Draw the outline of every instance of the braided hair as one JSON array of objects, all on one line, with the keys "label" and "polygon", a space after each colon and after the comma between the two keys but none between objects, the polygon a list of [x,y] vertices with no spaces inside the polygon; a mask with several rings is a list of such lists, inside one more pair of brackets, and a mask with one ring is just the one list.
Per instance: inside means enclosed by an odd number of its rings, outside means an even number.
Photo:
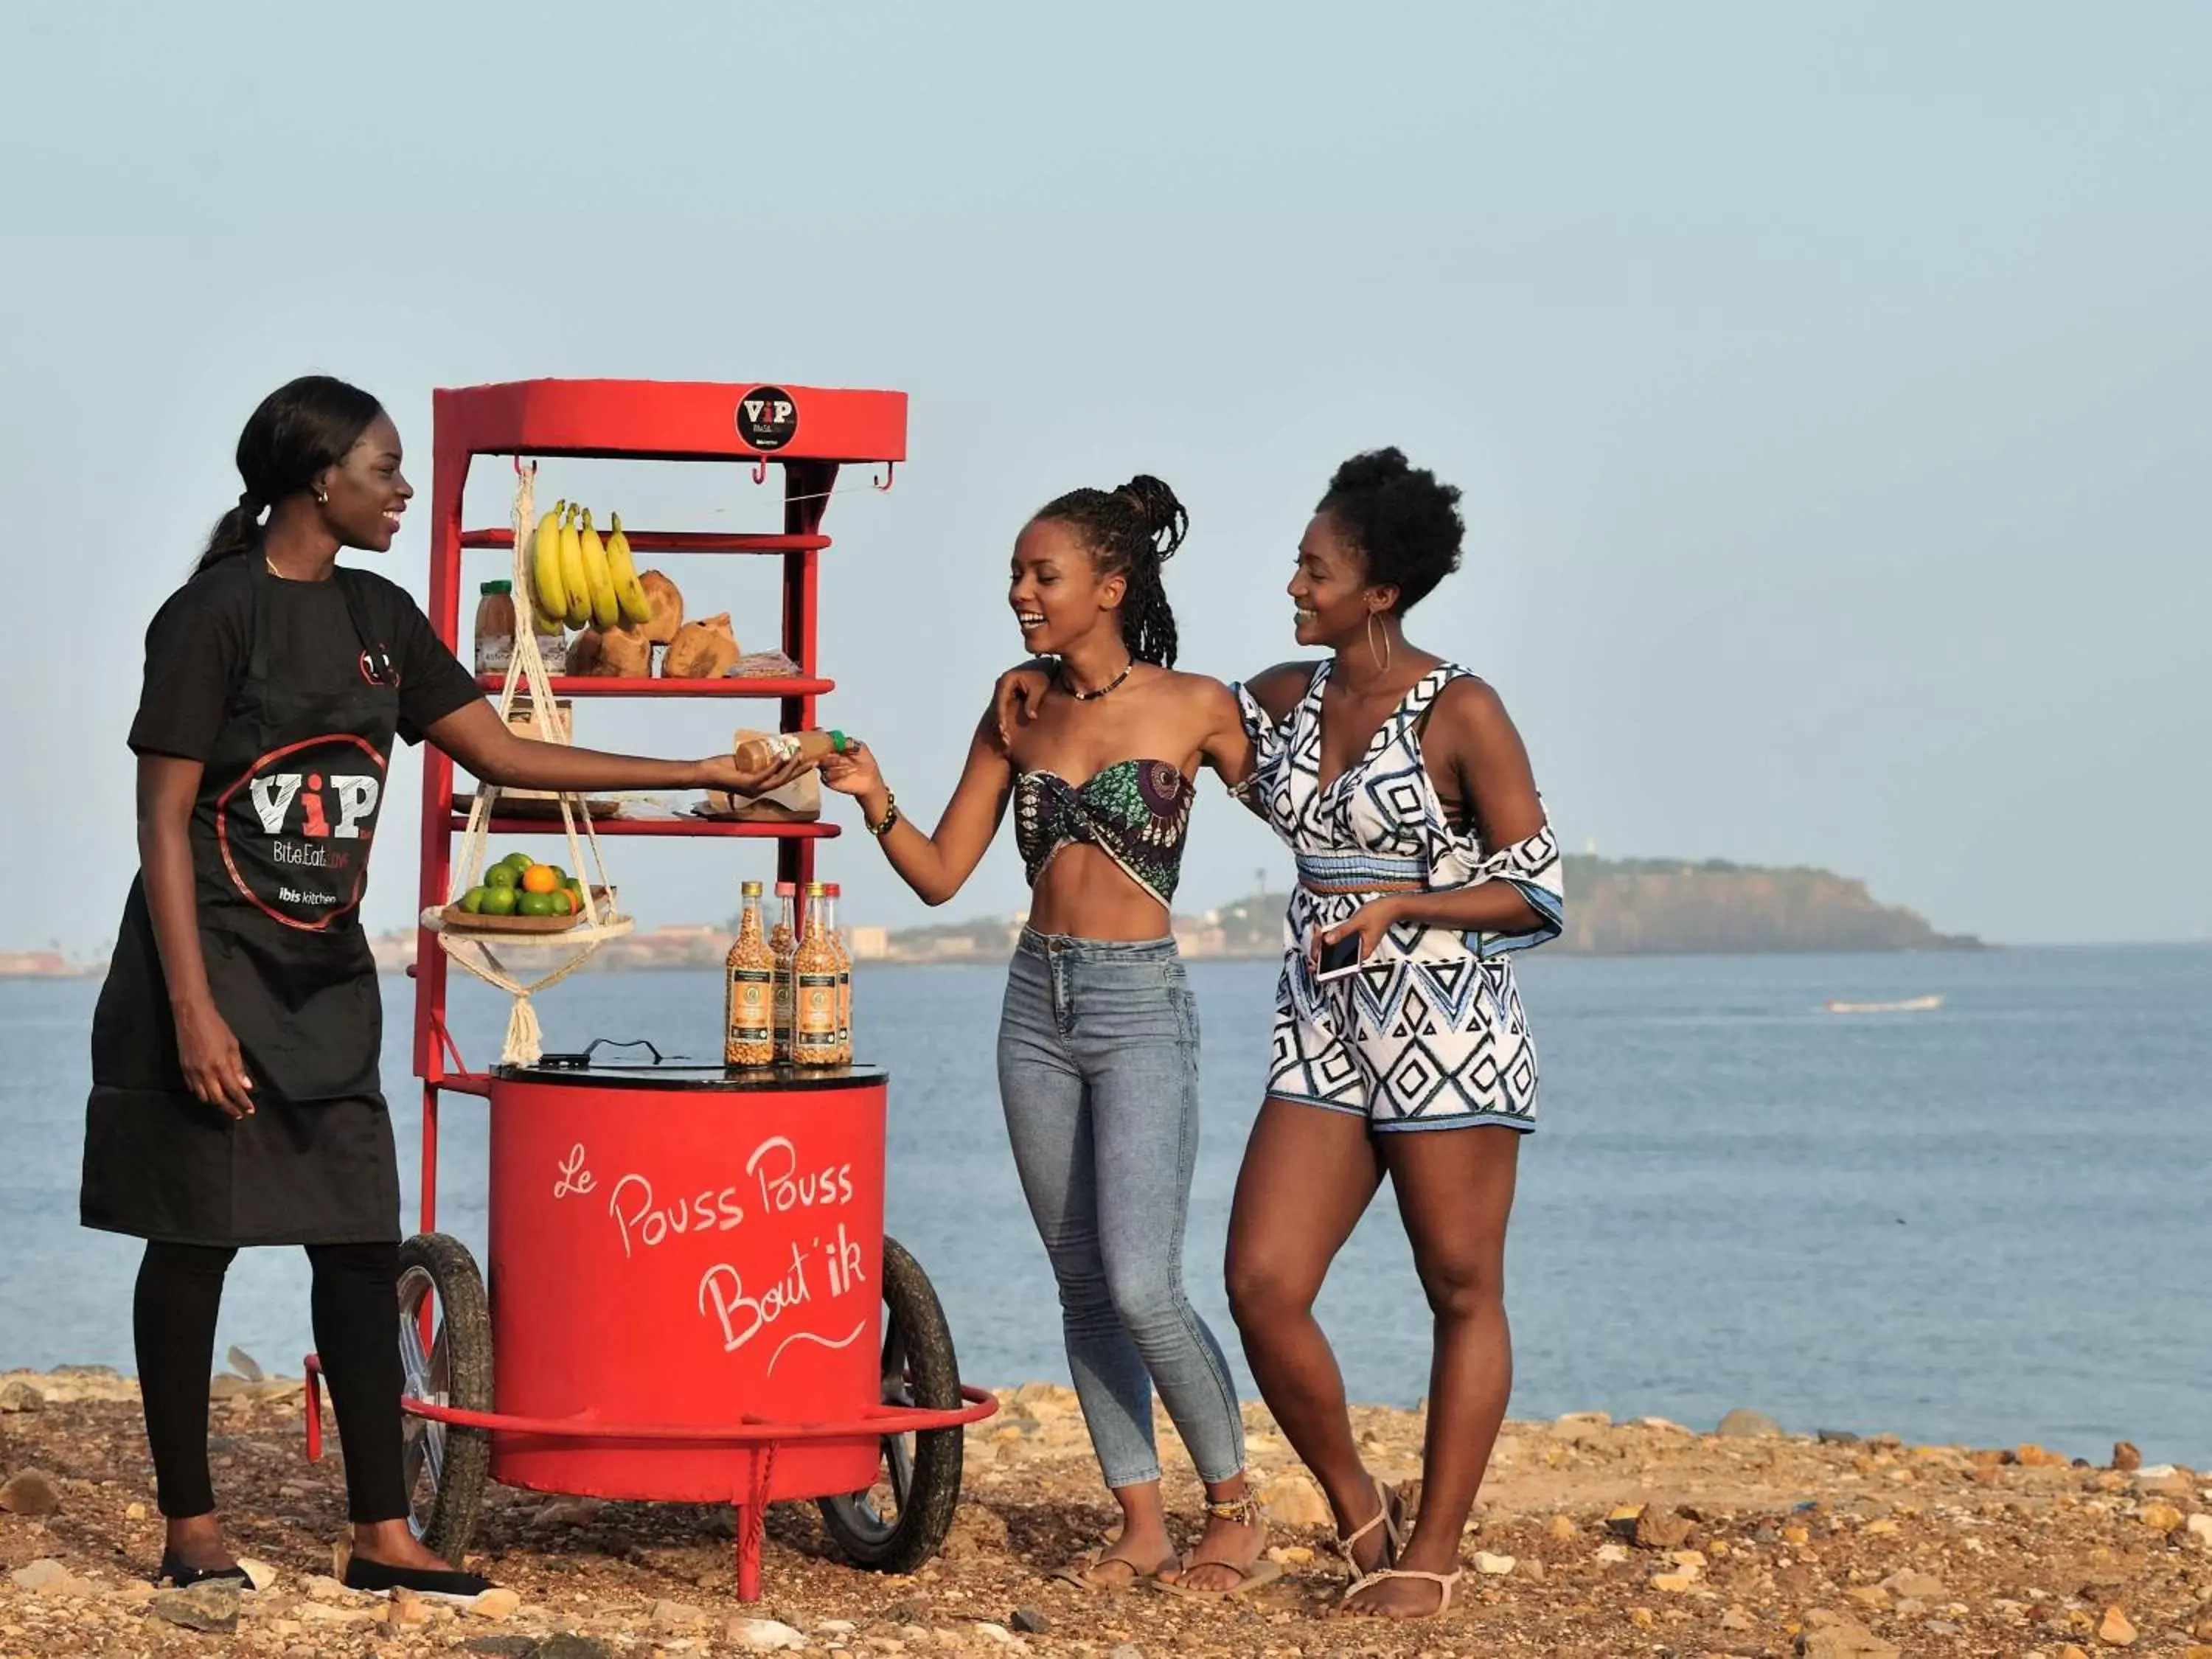
[{"label": "braided hair", "polygon": [[1400,592],[1395,611],[1402,615],[1459,567],[1465,526],[1458,507],[1462,491],[1438,480],[1431,470],[1413,467],[1401,450],[1388,447],[1356,455],[1339,467],[1316,510],[1329,514],[1362,552],[1370,585],[1395,586]]},{"label": "braided hair", "polygon": [[319,474],[341,462],[383,410],[373,395],[332,377],[312,375],[294,380],[265,398],[250,417],[240,437],[234,459],[245,488],[236,504],[218,521],[196,568],[198,572],[258,548],[265,532],[260,515],[288,497],[310,489]]},{"label": "braided hair", "polygon": [[1188,529],[1188,514],[1168,484],[1152,475],[1138,475],[1115,491],[1080,488],[1056,498],[1038,511],[1034,520],[1064,523],[1080,533],[1101,575],[1121,574],[1125,579],[1125,594],[1118,612],[1122,638],[1133,659],[1172,667],[1177,651],[1176,627],[1162,580],[1162,565],[1181,545]]}]

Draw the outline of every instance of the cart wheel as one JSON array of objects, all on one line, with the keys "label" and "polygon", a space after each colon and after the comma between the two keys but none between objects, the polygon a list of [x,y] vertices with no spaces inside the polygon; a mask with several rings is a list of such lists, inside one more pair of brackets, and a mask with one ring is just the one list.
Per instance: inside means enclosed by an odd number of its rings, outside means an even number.
[{"label": "cart wheel", "polygon": [[[492,1343],[486,1296],[478,1268],[465,1247],[450,1236],[433,1233],[412,1237],[400,1246],[398,1291],[399,1344],[404,1373],[404,1397],[470,1410],[489,1411],[493,1404]],[[489,1440],[485,1430],[450,1425],[410,1413],[403,1415],[403,1473],[410,1505],[410,1525],[426,1547],[459,1568],[477,1522],[489,1465]],[[429,1346],[424,1348],[424,1313],[429,1313]]]},{"label": "cart wheel", "polygon": [[[934,1556],[948,1532],[959,1498],[963,1457],[963,1430],[955,1426],[883,1438],[884,1470],[870,1491],[819,1500],[825,1528],[848,1559],[864,1567],[892,1573],[910,1572]],[[919,1263],[888,1236],[883,1244],[884,1332],[881,1367],[884,1403],[952,1411],[963,1405],[951,1335],[938,1297]]]}]

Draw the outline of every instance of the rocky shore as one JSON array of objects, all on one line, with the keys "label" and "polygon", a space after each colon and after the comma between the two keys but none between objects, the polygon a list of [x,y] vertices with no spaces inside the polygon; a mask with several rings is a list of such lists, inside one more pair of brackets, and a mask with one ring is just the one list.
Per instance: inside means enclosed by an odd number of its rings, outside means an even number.
[{"label": "rocky shore", "polygon": [[[736,1606],[726,1510],[565,1501],[494,1488],[472,1561],[507,1589],[465,1610],[355,1596],[331,1579],[344,1533],[341,1468],[302,1462],[301,1382],[219,1376],[212,1387],[216,1475],[234,1542],[265,1583],[255,1594],[156,1594],[145,1582],[161,1538],[132,1383],[109,1371],[0,1377],[0,1656],[338,1655],[715,1656],[786,1649],[865,1659],[933,1655],[1292,1659],[1344,1655],[1803,1656],[1821,1659],[1954,1654],[2069,1659],[2121,1651],[2212,1658],[2212,1482],[2116,1447],[2110,1468],[2090,1468],[2039,1450],[1906,1445],[1888,1436],[1785,1435],[1753,1413],[1736,1413],[1713,1435],[1652,1419],[1618,1423],[1595,1414],[1509,1425],[1464,1548],[1463,1604],[1442,1620],[1400,1627],[1328,1617],[1335,1593],[1324,1511],[1263,1409],[1247,1407],[1253,1466],[1267,1486],[1284,1579],[1238,1602],[1197,1602],[1142,1589],[1102,1598],[1049,1580],[1048,1571],[1098,1540],[1110,1519],[1071,1394],[1041,1383],[1005,1392],[1002,1414],[969,1431],[964,1498],[943,1556],[908,1578],[859,1572],[837,1559],[810,1506],[780,1507],[769,1520],[763,1602]],[[1419,1414],[1376,1407],[1357,1414],[1371,1465],[1409,1486],[1418,1475]],[[1198,1490],[1185,1473],[1170,1480],[1179,1512],[1195,1514]],[[1188,1471],[1164,1423],[1170,1468]]]}]

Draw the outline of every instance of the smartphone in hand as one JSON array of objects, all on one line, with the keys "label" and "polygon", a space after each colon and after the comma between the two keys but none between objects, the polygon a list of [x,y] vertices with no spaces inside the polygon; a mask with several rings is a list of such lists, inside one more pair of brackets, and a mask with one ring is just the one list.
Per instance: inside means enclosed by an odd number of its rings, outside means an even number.
[{"label": "smartphone in hand", "polygon": [[1362,964],[1359,935],[1352,933],[1322,946],[1316,974],[1316,982],[1325,982],[1345,976],[1357,971]]}]

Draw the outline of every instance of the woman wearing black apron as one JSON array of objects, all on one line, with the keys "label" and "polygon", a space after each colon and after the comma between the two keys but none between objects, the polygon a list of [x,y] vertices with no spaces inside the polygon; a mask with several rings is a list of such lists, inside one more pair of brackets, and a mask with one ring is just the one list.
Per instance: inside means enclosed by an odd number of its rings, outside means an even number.
[{"label": "woman wearing black apron", "polygon": [[378,1074],[382,1026],[379,985],[358,913],[393,736],[430,741],[480,779],[538,788],[774,788],[798,767],[746,775],[731,757],[672,763],[542,744],[515,737],[404,591],[381,577],[336,565],[339,548],[388,550],[410,496],[395,427],[371,396],[337,380],[310,376],[280,388],[254,412],[236,449],[245,493],[218,526],[193,577],[162,606],[149,630],[143,698],[129,740],[137,757],[140,874],[130,890],[110,973],[95,1012],[82,1203],[83,1224],[147,1240],[134,1301],[134,1340],[167,1544],[157,1579],[241,1577],[216,1516],[205,1441],[217,1305],[227,1267],[240,1245],[304,1244],[313,1264],[312,1321],[343,1441],[354,1547],[346,1582],[356,1589],[473,1595],[486,1581],[450,1569],[413,1536],[403,1483],[396,1301],[398,1190],[393,1138]]}]

